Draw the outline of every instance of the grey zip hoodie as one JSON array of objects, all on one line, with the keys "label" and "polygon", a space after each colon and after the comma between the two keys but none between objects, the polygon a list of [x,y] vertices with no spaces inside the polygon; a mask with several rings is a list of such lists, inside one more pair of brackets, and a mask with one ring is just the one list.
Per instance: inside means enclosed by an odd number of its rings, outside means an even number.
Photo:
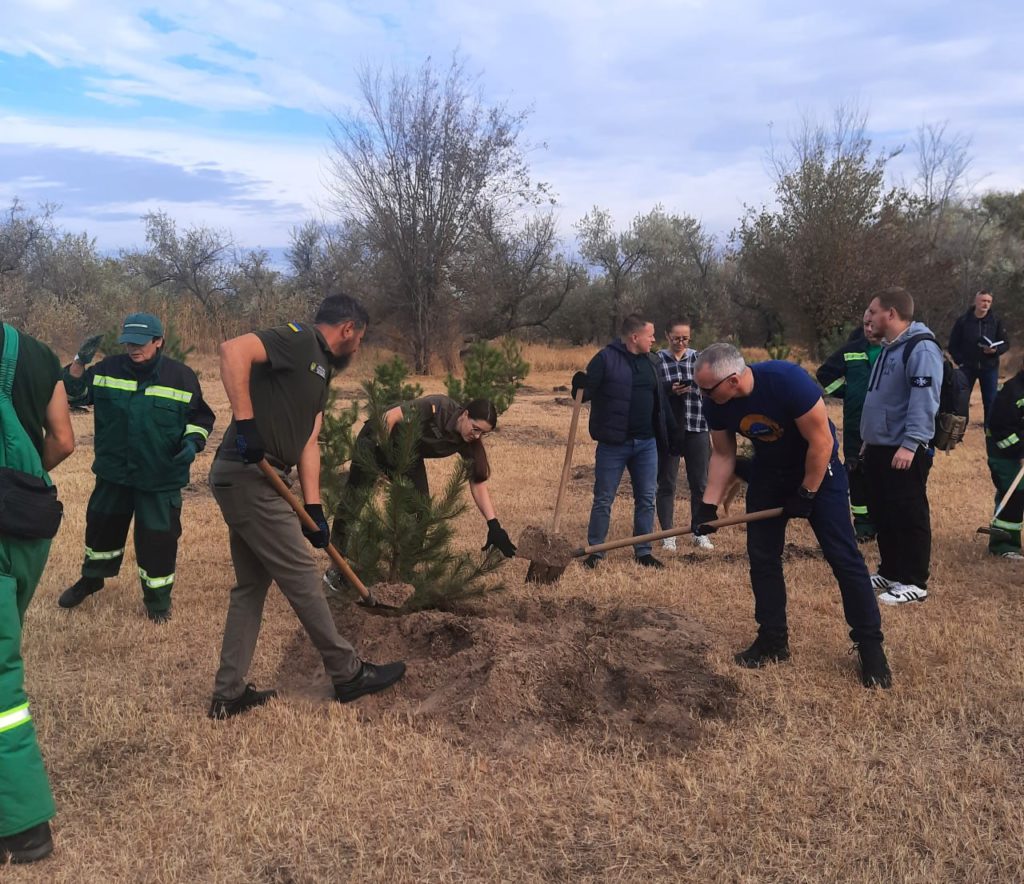
[{"label": "grey zip hoodie", "polygon": [[916,335],[931,332],[923,323],[913,321],[904,332],[891,343],[885,344],[875,364],[870,378],[861,420],[861,436],[867,444],[904,447],[915,452],[918,446],[928,446],[935,434],[935,419],[938,411],[943,373],[943,358],[938,344],[932,341],[920,341],[915,345],[905,366],[903,350],[908,339]]}]

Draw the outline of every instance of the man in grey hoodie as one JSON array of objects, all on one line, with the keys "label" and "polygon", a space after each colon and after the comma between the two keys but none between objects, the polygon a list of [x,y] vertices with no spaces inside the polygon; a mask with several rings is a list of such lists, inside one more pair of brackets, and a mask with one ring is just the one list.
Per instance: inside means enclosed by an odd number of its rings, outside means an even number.
[{"label": "man in grey hoodie", "polygon": [[931,545],[930,514],[926,488],[933,455],[932,443],[943,375],[943,357],[934,336],[924,324],[913,321],[914,304],[911,295],[901,287],[888,288],[873,298],[867,311],[873,331],[881,335],[883,348],[870,377],[861,420],[861,435],[864,441],[864,466],[868,489],[868,507],[875,517],[880,558],[879,570],[871,577],[874,589],[882,591],[878,601],[891,606],[926,599]]}]

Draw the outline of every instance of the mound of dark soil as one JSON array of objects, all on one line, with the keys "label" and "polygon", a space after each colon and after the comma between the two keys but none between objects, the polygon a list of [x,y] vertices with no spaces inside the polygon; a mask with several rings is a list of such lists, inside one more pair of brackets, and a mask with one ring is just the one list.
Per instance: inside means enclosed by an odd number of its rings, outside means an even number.
[{"label": "mound of dark soil", "polygon": [[[412,726],[439,727],[453,740],[481,751],[502,751],[523,747],[543,737],[561,737],[612,750],[628,742],[658,754],[682,752],[699,738],[703,718],[729,718],[737,691],[734,680],[711,672],[704,657],[707,649],[701,628],[677,611],[642,607],[601,609],[581,599],[565,601],[533,600],[495,610],[452,612],[426,611],[402,617],[376,617],[348,606],[335,609],[339,627],[365,658],[374,661],[407,660],[409,673],[397,689],[359,700],[358,709],[367,716],[383,713],[405,715]],[[319,658],[301,629],[278,672],[277,685],[294,693],[330,694]]]}]

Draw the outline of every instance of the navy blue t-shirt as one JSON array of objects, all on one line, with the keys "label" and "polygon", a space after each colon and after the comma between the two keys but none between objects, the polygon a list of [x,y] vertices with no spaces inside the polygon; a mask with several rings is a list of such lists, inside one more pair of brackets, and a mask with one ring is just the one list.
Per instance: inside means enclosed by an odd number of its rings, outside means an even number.
[{"label": "navy blue t-shirt", "polygon": [[[822,397],[821,389],[805,370],[792,363],[776,360],[750,365],[754,380],[752,392],[748,397],[737,397],[724,404],[717,404],[704,397],[704,412],[710,429],[736,432],[753,442],[756,466],[783,469],[804,468],[808,445],[796,426],[795,420],[807,413]],[[837,451],[835,426],[829,421],[833,439],[833,458]]]}]

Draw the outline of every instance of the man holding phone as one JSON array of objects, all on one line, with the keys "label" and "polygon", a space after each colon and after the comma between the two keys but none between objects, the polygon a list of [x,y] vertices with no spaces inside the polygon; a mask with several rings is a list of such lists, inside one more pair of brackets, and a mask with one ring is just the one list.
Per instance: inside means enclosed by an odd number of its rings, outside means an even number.
[{"label": "man holding phone", "polygon": [[[689,346],[691,338],[691,324],[685,320],[675,320],[668,325],[669,347],[658,352],[661,365],[661,380],[676,423],[676,437],[669,450],[680,452],[686,466],[687,481],[690,490],[691,516],[695,518],[707,484],[710,449],[708,426],[704,417],[700,392],[693,382],[694,367],[699,353]],[[659,451],[656,502],[656,509],[661,530],[673,528],[674,514],[674,502],[681,456]],[[694,536],[694,543],[697,547],[710,550],[714,548],[708,536]],[[663,540],[664,549],[676,550],[676,537]]]}]

